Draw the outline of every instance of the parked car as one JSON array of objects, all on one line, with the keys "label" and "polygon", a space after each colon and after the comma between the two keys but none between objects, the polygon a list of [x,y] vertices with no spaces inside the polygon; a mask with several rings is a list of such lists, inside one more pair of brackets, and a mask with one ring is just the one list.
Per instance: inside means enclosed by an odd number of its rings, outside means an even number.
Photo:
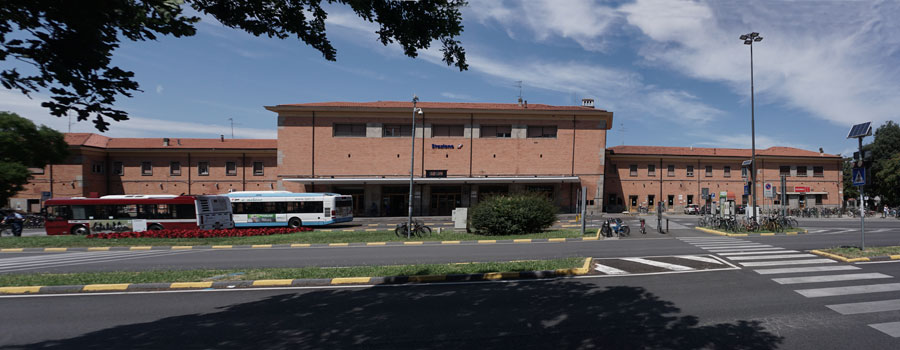
[{"label": "parked car", "polygon": [[684,213],[690,215],[695,215],[699,214],[700,210],[699,206],[695,204],[691,204],[684,207]]}]

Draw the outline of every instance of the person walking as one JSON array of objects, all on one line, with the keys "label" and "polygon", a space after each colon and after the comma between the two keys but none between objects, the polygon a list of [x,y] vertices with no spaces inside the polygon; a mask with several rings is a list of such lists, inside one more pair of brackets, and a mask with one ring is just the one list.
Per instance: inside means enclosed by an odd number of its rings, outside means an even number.
[{"label": "person walking", "polygon": [[889,215],[889,209],[887,205],[884,205],[883,212],[883,218],[887,218]]},{"label": "person walking", "polygon": [[13,210],[8,210],[3,220],[4,223],[11,225],[14,236],[19,237],[21,236],[23,228],[23,224],[24,218],[21,214]]}]

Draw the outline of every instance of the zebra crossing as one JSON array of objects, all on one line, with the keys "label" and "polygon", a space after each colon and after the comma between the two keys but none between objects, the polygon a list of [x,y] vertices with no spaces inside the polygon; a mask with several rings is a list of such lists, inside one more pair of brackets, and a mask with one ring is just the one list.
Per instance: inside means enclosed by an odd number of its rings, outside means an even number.
[{"label": "zebra crossing", "polygon": [[[681,237],[680,240],[713,253],[722,258],[770,278],[774,283],[799,288],[792,290],[804,297],[838,301],[839,297],[852,296],[870,296],[881,300],[844,303],[827,303],[826,307],[842,315],[870,314],[900,310],[900,299],[889,299],[900,291],[900,283],[893,282],[895,277],[881,273],[869,273],[854,265],[838,264],[835,260],[825,259],[815,255],[754,242],[748,240],[726,237]],[[900,321],[867,324],[872,328],[895,338],[900,337]],[[853,284],[833,287],[826,283]]]},{"label": "zebra crossing", "polygon": [[147,250],[145,251],[107,251],[85,252],[76,252],[49,254],[44,254],[25,256],[16,256],[4,258],[0,258],[0,273],[5,273],[68,266],[98,263],[103,263],[159,256],[188,253],[193,252],[188,250],[182,251],[160,250]]},{"label": "zebra crossing", "polygon": [[593,259],[589,275],[613,275],[617,276],[628,275],[640,275],[670,273],[696,272],[706,270],[738,269],[739,268],[725,261],[709,255],[685,255],[683,256],[665,256],[610,258],[601,258]]}]

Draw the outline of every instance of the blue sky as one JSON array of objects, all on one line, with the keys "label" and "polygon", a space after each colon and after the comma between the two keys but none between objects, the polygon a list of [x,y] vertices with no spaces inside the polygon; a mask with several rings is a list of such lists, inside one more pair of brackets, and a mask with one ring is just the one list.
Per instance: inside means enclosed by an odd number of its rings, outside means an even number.
[{"label": "blue sky", "polygon": [[[672,1],[646,0],[605,2],[537,0],[523,1],[472,0],[463,11],[465,31],[461,37],[471,68],[463,73],[441,62],[438,47],[421,52],[417,59],[407,58],[396,44],[385,47],[376,41],[375,27],[338,5],[328,8],[327,32],[338,53],[337,62],[325,61],[321,54],[295,39],[258,38],[204,17],[194,38],[163,38],[153,42],[124,42],[114,55],[113,63],[134,72],[144,91],[117,104],[131,114],[132,120],[113,124],[107,135],[117,137],[230,137],[229,117],[234,119],[237,138],[275,138],[275,115],[263,109],[264,105],[332,101],[410,100],[415,92],[423,101],[514,103],[519,93],[516,82],[522,81],[522,93],[528,102],[556,105],[580,104],[581,98],[595,98],[597,107],[613,111],[616,118],[606,144],[718,147],[750,147],[750,88],[749,49],[737,37],[754,30],[765,38],[754,46],[757,147],[790,146],[845,155],[857,146],[844,138],[851,124],[871,120],[877,126],[888,120],[897,121],[900,108],[900,2],[844,1]],[[13,92],[0,89],[0,107],[65,132],[69,121],[51,116],[38,105],[47,96],[35,95],[30,100]],[[72,132],[95,132],[90,122],[72,124]]]}]

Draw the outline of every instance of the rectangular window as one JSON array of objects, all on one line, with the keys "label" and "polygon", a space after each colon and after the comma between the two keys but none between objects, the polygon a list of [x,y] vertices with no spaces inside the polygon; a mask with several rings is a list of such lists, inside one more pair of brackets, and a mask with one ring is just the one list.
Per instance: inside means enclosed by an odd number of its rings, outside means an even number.
[{"label": "rectangular window", "polygon": [[104,162],[93,162],[92,165],[91,170],[92,168],[92,173],[97,174],[103,174],[105,165]]},{"label": "rectangular window", "polygon": [[180,176],[181,174],[181,169],[180,162],[176,161],[172,161],[171,163],[170,161],[170,175],[175,176]]},{"label": "rectangular window", "polygon": [[412,135],[411,130],[411,125],[393,124],[395,125],[383,125],[383,137],[408,137]]},{"label": "rectangular window", "polygon": [[789,177],[790,175],[790,166],[781,166],[779,167],[780,173],[780,175]]},{"label": "rectangular window", "polygon": [[44,168],[28,168],[28,171],[33,175],[38,175],[46,173]]},{"label": "rectangular window", "polygon": [[366,137],[366,124],[333,124],[333,137]]},{"label": "rectangular window", "polygon": [[725,166],[724,169],[724,177],[731,177],[731,167],[729,166]]},{"label": "rectangular window", "polygon": [[511,125],[482,125],[480,128],[480,138],[511,138]]},{"label": "rectangular window", "polygon": [[463,137],[464,133],[464,125],[432,125],[432,137]]},{"label": "rectangular window", "polygon": [[824,168],[821,166],[814,166],[813,169],[813,176],[816,177],[824,177]]},{"label": "rectangular window", "polygon": [[141,172],[142,176],[148,176],[152,175],[152,166],[151,162],[142,162],[141,168]]},{"label": "rectangular window", "polygon": [[742,178],[747,178],[748,176],[748,172],[749,172],[748,168],[742,166],[741,173]]},{"label": "rectangular window", "polygon": [[226,162],[226,176],[235,176],[237,175],[236,164],[235,162]]},{"label": "rectangular window", "polygon": [[637,165],[630,165],[629,168],[630,172],[630,176],[634,177],[638,176],[638,174]]},{"label": "rectangular window", "polygon": [[797,176],[800,177],[806,177],[807,175],[807,167],[805,166],[797,166]]},{"label": "rectangular window", "polygon": [[668,165],[667,170],[667,176],[672,177],[676,176],[675,175],[675,165]]},{"label": "rectangular window", "polygon": [[197,167],[198,171],[198,175],[203,176],[208,176],[209,174],[209,162],[199,162]]},{"label": "rectangular window", "polygon": [[113,166],[112,173],[115,175],[124,175],[124,166],[123,162],[121,162],[115,161],[117,162],[113,162]]},{"label": "rectangular window", "polygon": [[711,177],[713,176],[713,172],[712,168],[714,167],[710,166],[705,166],[705,177]]},{"label": "rectangular window", "polygon": [[651,164],[649,164],[648,167],[648,176],[655,176],[655,165]]},{"label": "rectangular window", "polygon": [[253,163],[253,175],[256,176],[260,176],[264,175],[264,167],[263,162],[258,161]]},{"label": "rectangular window", "polygon": [[535,126],[529,125],[527,128],[527,138],[557,138],[557,126]]},{"label": "rectangular window", "polygon": [[693,177],[694,175],[694,166],[690,165],[688,165],[686,170],[687,174],[687,177]]},{"label": "rectangular window", "polygon": [[689,205],[693,204],[693,195],[687,195],[687,204]]},{"label": "rectangular window", "polygon": [[823,195],[821,194],[816,194],[815,197],[815,204],[818,205],[822,205],[823,203]]}]

